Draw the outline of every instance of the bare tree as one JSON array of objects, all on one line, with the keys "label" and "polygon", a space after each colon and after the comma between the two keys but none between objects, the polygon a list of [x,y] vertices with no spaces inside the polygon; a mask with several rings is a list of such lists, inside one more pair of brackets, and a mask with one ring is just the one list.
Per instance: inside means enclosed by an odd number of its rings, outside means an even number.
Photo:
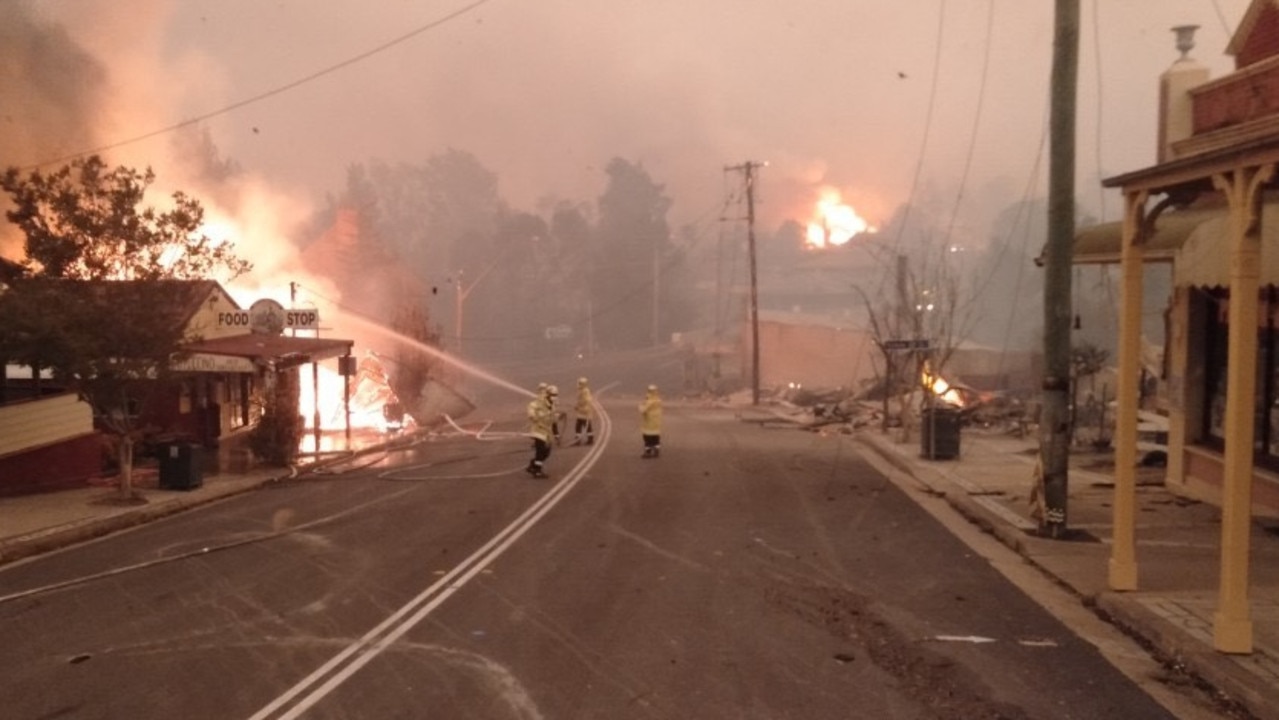
[{"label": "bare tree", "polygon": [[865,288],[854,286],[866,306],[873,340],[880,352],[883,364],[883,430],[888,428],[890,417],[890,401],[897,397],[901,411],[901,421],[908,434],[910,429],[910,396],[921,389],[927,391],[921,395],[924,402],[930,401],[929,394],[951,358],[958,344],[971,328],[971,303],[962,301],[958,270],[944,251],[936,256],[922,253],[913,258],[900,251],[892,255],[892,269],[885,268],[885,276],[891,275],[894,281],[894,293],[875,293],[880,301],[874,302]]}]

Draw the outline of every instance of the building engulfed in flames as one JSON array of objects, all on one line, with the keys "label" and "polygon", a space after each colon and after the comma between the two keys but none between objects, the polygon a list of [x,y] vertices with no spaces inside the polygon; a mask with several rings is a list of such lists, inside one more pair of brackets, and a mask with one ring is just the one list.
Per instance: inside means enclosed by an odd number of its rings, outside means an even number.
[{"label": "building engulfed in flames", "polygon": [[806,241],[810,248],[817,249],[844,245],[857,235],[876,231],[868,221],[861,217],[854,208],[844,203],[838,190],[829,187],[823,189],[812,213],[812,217],[807,226]]},{"label": "building engulfed in flames", "polygon": [[317,416],[322,430],[337,430],[345,427],[344,415],[349,403],[350,427],[384,430],[416,426],[413,417],[405,413],[402,404],[391,389],[386,369],[380,358],[373,352],[367,352],[359,361],[355,374],[350,379],[349,389],[341,375],[335,370],[322,366],[315,370],[316,383],[302,381],[301,386],[300,407],[308,429],[314,429]]}]

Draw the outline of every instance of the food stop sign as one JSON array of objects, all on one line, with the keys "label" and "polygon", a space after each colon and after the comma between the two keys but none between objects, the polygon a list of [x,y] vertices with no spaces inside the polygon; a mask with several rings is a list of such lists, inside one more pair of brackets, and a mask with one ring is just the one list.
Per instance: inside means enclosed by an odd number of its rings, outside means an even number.
[{"label": "food stop sign", "polygon": [[318,310],[313,308],[287,309],[274,300],[265,299],[254,302],[248,310],[236,310],[217,312],[217,327],[222,328],[237,328],[260,334],[281,334],[285,329],[298,330],[318,330],[320,320]]}]

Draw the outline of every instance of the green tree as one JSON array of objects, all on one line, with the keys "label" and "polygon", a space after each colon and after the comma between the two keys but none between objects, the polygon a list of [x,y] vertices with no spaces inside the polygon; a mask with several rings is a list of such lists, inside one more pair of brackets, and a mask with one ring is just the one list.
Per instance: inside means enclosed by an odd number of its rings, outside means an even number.
[{"label": "green tree", "polygon": [[[338,198],[329,198],[328,207],[315,218],[311,234],[318,236],[331,226],[340,209],[355,209],[358,213],[358,230],[364,255],[360,264],[351,264],[352,271],[378,287],[350,287],[335,278],[347,293],[365,295],[386,285],[375,275],[362,270],[372,260],[374,240],[381,247],[376,256],[395,262],[399,270],[417,280],[423,290],[442,302],[449,297],[457,298],[456,282],[467,288],[494,266],[496,256],[495,237],[497,218],[505,207],[499,196],[497,177],[468,152],[450,149],[419,163],[388,163],[377,159],[348,166],[346,187]],[[467,327],[471,325],[473,303],[466,302]],[[399,313],[398,308],[387,306],[376,309],[380,313]],[[432,325],[428,307],[423,307],[428,326]],[[445,319],[456,318],[454,311],[440,314]],[[457,327],[444,334],[455,338]]]},{"label": "green tree", "polygon": [[556,252],[556,258],[563,277],[563,283],[556,296],[561,304],[561,310],[566,321],[573,325],[578,344],[584,348],[590,339],[590,290],[591,252],[595,232],[587,204],[560,201],[551,208],[548,229],[551,242]]},{"label": "green tree", "polygon": [[602,345],[615,349],[630,349],[658,343],[665,334],[660,324],[653,321],[653,307],[660,304],[658,277],[665,259],[672,250],[667,215],[672,203],[664,193],[664,187],[654,182],[641,164],[615,158],[606,167],[608,183],[598,202],[598,230],[592,279],[592,299],[597,337]]},{"label": "green tree", "polygon": [[155,173],[124,167],[109,168],[101,158],[91,155],[49,173],[9,168],[0,179],[14,206],[5,215],[25,236],[25,258],[20,264],[23,272],[0,295],[0,354],[6,359],[49,371],[93,407],[98,424],[116,438],[121,472],[120,497],[132,499],[133,446],[143,429],[138,424],[138,414],[149,398],[171,379],[170,366],[183,343],[189,340],[181,323],[183,296],[194,284],[179,281],[204,279],[219,273],[231,279],[251,268],[228,245],[216,243],[202,233],[203,210],[199,202],[181,192],[172,193],[167,211],[141,205]]},{"label": "green tree", "polygon": [[454,149],[430,157],[421,170],[423,198],[428,217],[425,236],[427,271],[434,274],[443,269],[450,273],[460,270],[474,278],[493,260],[493,240],[498,214],[506,207],[499,194],[497,176],[470,153]]}]

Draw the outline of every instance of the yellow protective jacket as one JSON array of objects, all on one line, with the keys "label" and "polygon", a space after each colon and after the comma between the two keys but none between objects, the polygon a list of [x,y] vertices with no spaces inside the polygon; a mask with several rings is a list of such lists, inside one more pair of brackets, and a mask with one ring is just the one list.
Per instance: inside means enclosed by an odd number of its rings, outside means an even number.
[{"label": "yellow protective jacket", "polygon": [[589,387],[579,387],[574,409],[577,418],[582,418],[584,419],[592,417],[593,410],[592,397]]},{"label": "yellow protective jacket", "polygon": [[660,396],[655,392],[650,391],[639,406],[639,410],[641,417],[641,433],[645,435],[660,435],[662,420],[662,402]]},{"label": "yellow protective jacket", "polygon": [[554,413],[551,404],[543,397],[538,397],[529,402],[527,409],[529,428],[528,435],[549,442],[551,438],[554,419]]}]

